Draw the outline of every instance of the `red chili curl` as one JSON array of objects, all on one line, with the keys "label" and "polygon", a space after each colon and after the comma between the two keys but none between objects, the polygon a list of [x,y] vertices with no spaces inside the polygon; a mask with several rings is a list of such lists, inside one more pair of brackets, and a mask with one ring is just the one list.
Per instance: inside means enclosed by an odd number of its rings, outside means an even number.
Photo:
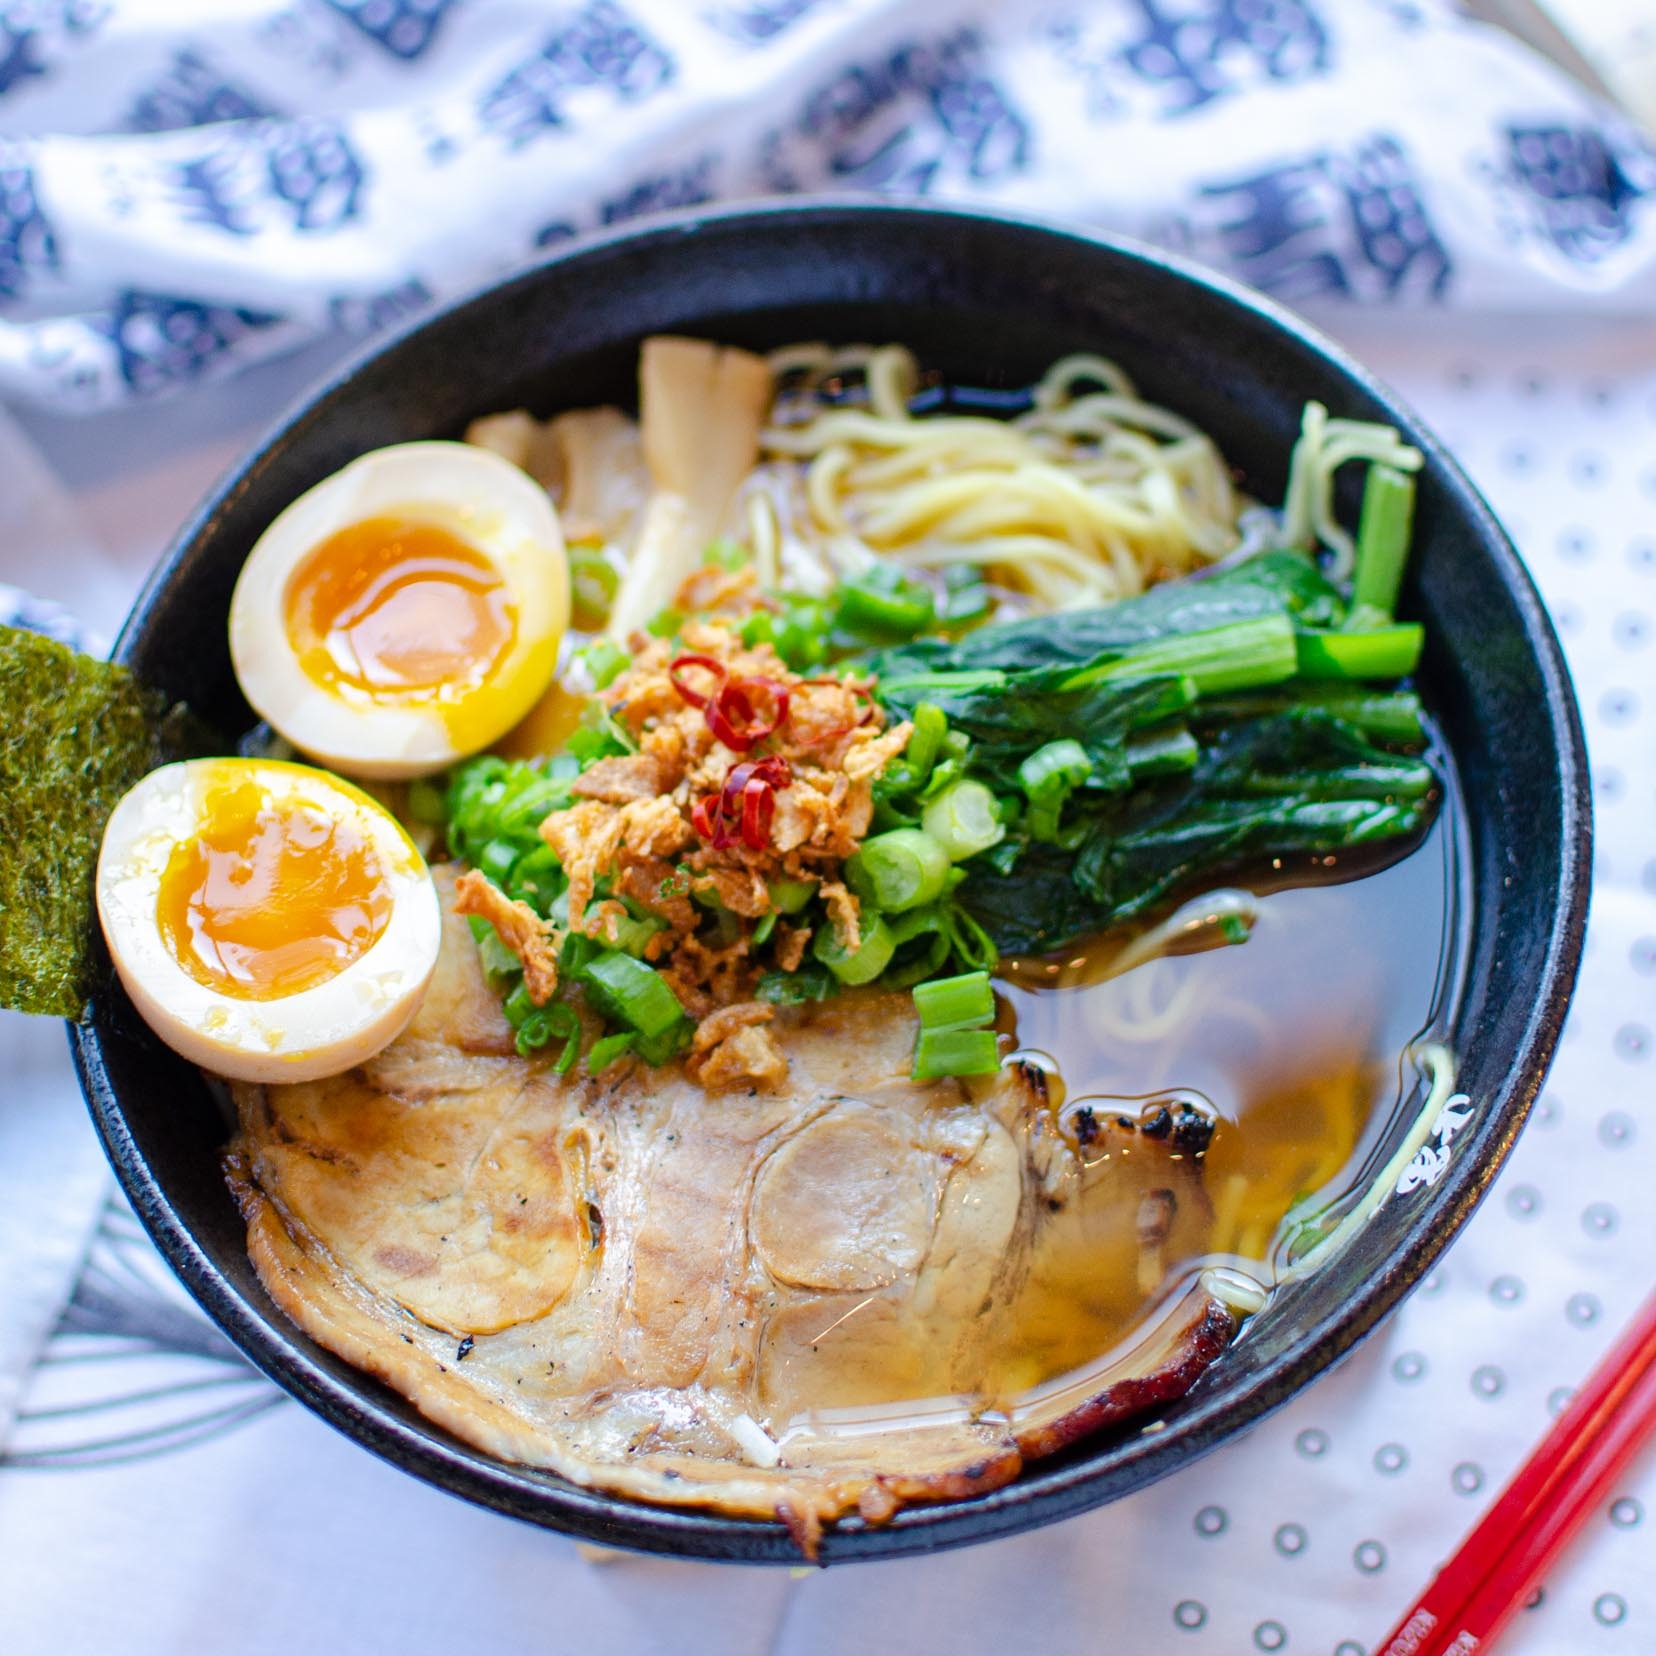
[{"label": "red chili curl", "polygon": [[[677,692],[688,705],[700,709],[705,708],[718,695],[725,685],[727,674],[725,666],[715,658],[703,655],[686,654],[678,657],[669,665],[669,676]],[[699,668],[713,674],[714,683],[706,695],[688,686],[681,676],[684,670],[691,667]]]},{"label": "red chili curl", "polygon": [[767,847],[775,808],[775,792],[791,784],[791,771],[784,757],[773,755],[754,761],[742,761],[729,770],[720,791],[703,796],[692,808],[692,824],[699,837],[713,850],[729,849],[739,838],[750,850],[761,851]]}]

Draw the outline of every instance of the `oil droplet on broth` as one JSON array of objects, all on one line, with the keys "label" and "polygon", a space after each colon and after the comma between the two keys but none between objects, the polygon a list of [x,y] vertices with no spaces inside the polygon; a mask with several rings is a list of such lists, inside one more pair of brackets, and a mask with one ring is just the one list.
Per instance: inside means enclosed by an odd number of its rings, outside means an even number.
[{"label": "oil droplet on broth", "polygon": [[293,572],[285,593],[285,624],[306,675],[326,689],[387,704],[443,703],[483,684],[512,648],[517,620],[503,576],[482,553],[445,527],[407,515],[369,517],[336,532],[312,549]]}]

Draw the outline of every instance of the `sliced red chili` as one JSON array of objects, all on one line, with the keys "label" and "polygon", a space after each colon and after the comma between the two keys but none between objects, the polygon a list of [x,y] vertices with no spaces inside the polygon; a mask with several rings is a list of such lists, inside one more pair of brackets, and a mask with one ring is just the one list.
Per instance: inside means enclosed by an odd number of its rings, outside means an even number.
[{"label": "sliced red chili", "polygon": [[[706,708],[725,686],[727,675],[726,667],[716,659],[705,655],[685,654],[675,659],[670,665],[669,676],[677,692],[688,705],[699,709]],[[705,694],[689,686],[681,675],[685,670],[692,667],[704,670],[713,675],[713,684]]]},{"label": "sliced red chili", "polygon": [[775,807],[774,792],[791,784],[791,771],[786,760],[775,754],[753,761],[743,761],[731,767],[718,794],[711,793],[698,800],[692,810],[692,826],[710,848],[721,851],[736,843],[738,837],[753,851],[763,850],[768,844]]},{"label": "sliced red chili", "polygon": [[692,809],[692,826],[700,838],[718,850],[724,847],[719,843],[723,830],[723,797],[721,793],[710,793],[697,800]]},{"label": "sliced red chili", "polygon": [[758,778],[748,781],[742,792],[743,807],[741,832],[743,841],[752,851],[763,851],[768,844],[775,807],[775,794],[772,785]]},{"label": "sliced red chili", "polygon": [[[732,751],[745,752],[772,734],[787,720],[790,691],[778,681],[756,676],[739,679],[726,679],[705,707],[706,720],[715,737]],[[768,709],[761,711],[755,704],[755,693],[762,693],[769,701]]]}]

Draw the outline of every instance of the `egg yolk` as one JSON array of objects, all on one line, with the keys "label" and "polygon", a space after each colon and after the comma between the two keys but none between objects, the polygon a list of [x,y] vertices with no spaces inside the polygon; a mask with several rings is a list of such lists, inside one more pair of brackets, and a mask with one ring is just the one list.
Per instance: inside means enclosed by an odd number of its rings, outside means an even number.
[{"label": "egg yolk", "polygon": [[184,971],[203,986],[240,1000],[266,1001],[295,994],[327,981],[368,951],[390,922],[392,898],[380,858],[359,825],[329,817],[311,804],[274,800],[262,786],[244,781],[208,790],[198,836],[175,847],[161,879],[156,916],[163,940]]},{"label": "egg yolk", "polygon": [[286,588],[286,627],[307,676],[328,690],[347,689],[381,702],[423,702],[448,698],[483,683],[510,649],[515,634],[515,613],[501,574],[480,552],[440,525],[384,515],[349,525],[317,545],[298,566]]}]

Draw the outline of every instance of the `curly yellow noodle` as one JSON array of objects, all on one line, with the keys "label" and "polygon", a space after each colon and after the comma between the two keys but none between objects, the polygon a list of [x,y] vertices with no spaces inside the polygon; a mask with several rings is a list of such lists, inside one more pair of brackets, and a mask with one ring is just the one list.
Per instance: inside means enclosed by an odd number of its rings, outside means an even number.
[{"label": "curly yellow noodle", "polygon": [[[800,344],[770,355],[779,395],[760,444],[766,458],[805,462],[805,520],[796,530],[815,552],[834,560],[885,557],[920,568],[961,561],[979,564],[1002,583],[1055,607],[1105,602],[1140,592],[1154,581],[1217,561],[1238,546],[1240,501],[1219,450],[1188,420],[1143,399],[1119,365],[1081,353],[1055,362],[1033,392],[1033,407],[1011,420],[956,414],[914,417],[908,406],[922,379],[914,355],[902,346]],[[856,407],[822,402],[819,388],[850,395],[860,375],[864,401]],[[1319,482],[1310,484],[1305,504],[1308,519],[1320,518]]]}]

